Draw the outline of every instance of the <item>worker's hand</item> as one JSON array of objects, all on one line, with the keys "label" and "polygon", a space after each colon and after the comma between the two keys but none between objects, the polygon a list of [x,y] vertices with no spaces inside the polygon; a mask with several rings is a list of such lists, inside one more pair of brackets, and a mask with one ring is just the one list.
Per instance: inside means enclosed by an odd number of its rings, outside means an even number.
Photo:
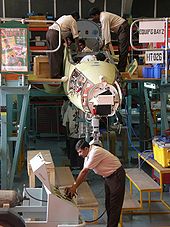
[{"label": "worker's hand", "polygon": [[70,187],[66,187],[65,190],[65,196],[70,199],[72,199],[75,195],[76,197],[77,192],[76,194],[76,188],[74,185]]}]

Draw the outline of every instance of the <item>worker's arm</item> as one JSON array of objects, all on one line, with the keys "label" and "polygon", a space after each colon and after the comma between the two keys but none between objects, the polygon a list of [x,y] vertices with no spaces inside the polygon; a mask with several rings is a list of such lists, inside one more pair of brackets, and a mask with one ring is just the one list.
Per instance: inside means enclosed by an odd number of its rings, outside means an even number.
[{"label": "worker's arm", "polygon": [[76,180],[73,185],[75,188],[76,190],[78,188],[81,183],[85,180],[89,170],[88,168],[83,168],[80,172]]},{"label": "worker's arm", "polygon": [[88,173],[88,170],[90,169],[84,168],[83,168],[79,174],[76,180],[73,185],[69,188],[66,188],[66,196],[70,197],[71,198],[76,194],[76,190],[83,181],[85,180]]}]

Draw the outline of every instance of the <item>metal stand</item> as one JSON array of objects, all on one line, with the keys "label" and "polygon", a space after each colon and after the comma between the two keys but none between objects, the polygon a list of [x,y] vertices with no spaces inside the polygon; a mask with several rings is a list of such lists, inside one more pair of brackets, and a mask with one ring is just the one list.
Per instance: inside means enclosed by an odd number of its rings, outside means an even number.
[{"label": "metal stand", "polygon": [[[1,161],[1,189],[12,188],[15,174],[17,167],[18,159],[19,159],[21,143],[23,135],[27,111],[29,100],[29,93],[30,87],[27,82],[27,77],[23,75],[18,76],[18,80],[7,80],[6,77],[0,74],[0,96],[1,118],[1,145],[0,143],[1,155],[0,157]],[[17,121],[17,127],[18,127],[16,136],[12,136],[13,119],[12,115],[13,111],[12,104],[11,102],[9,103],[10,98],[15,98],[16,100],[18,96],[22,96],[22,103],[21,108],[18,112]],[[11,143],[15,143],[15,147],[13,152],[11,149]]]}]

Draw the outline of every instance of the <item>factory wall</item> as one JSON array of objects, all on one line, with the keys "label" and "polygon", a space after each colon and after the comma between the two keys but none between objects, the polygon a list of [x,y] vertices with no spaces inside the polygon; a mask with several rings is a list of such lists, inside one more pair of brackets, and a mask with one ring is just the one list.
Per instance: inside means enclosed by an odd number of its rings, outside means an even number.
[{"label": "factory wall", "polygon": [[116,0],[112,1],[107,1],[107,11],[109,11],[119,15],[121,15],[121,1],[119,0]]},{"label": "factory wall", "polygon": [[104,2],[104,0],[96,0],[95,3],[96,4],[93,4],[86,0],[84,0],[86,1],[82,0],[82,18],[88,18],[88,11],[91,7],[95,7],[93,6],[100,8],[98,9],[103,10]]},{"label": "factory wall", "polygon": [[[54,9],[54,1],[52,0],[32,0],[31,3],[31,7],[33,11],[37,14],[38,13],[45,15],[48,13],[48,14],[53,15]],[[60,1],[63,2],[65,1]]]},{"label": "factory wall", "polygon": [[162,0],[164,1],[160,0],[158,2],[158,12],[157,10],[158,14],[157,12],[157,17],[169,17],[170,15],[170,1],[168,0]]},{"label": "factory wall", "polygon": [[154,0],[141,0],[143,1],[137,0],[133,0],[132,9],[132,14],[133,18],[144,17],[154,17]]},{"label": "factory wall", "polygon": [[60,16],[69,14],[74,11],[78,11],[79,6],[78,2],[79,2],[78,0],[74,0],[68,1],[70,0],[66,0],[60,1],[62,0],[57,0],[57,17],[61,17]]},{"label": "factory wall", "polygon": [[1,18],[3,14],[2,11],[3,13],[2,4],[2,0],[0,0],[0,16]]},{"label": "factory wall", "polygon": [[6,17],[17,18],[15,17],[19,18],[24,17],[26,12],[28,12],[28,0],[5,0],[5,13]]},{"label": "factory wall", "polygon": [[[132,14],[133,18],[146,17],[153,17],[154,15],[154,4],[155,0],[133,0],[132,9]],[[157,0],[157,17],[169,17],[170,15],[170,1],[168,0]]]},{"label": "factory wall", "polygon": [[[19,17],[17,18],[23,17],[27,17],[28,11],[29,11],[28,6],[28,0],[5,0],[5,13],[6,17],[14,17],[12,18]],[[155,0],[133,0],[132,9],[132,15],[134,18],[143,17],[153,17],[154,15],[154,4]],[[31,0],[31,11],[34,11],[36,15],[37,14],[41,14],[45,15],[47,14],[54,15],[54,1],[52,0]],[[62,1],[60,0],[56,0],[56,5],[57,17],[59,17],[64,14],[69,14],[73,11],[78,11],[79,5],[79,0],[66,0]],[[168,0],[157,0],[157,17],[169,17],[170,15],[170,1]],[[102,10],[104,6],[104,0],[96,0],[94,4],[93,4],[86,0],[82,0],[82,17],[87,19],[88,15],[88,10],[92,7],[94,6],[99,8]],[[119,15],[121,14],[121,4],[122,0],[107,0],[107,6],[106,4],[107,11],[113,12]],[[3,15],[2,4],[3,0],[0,0],[0,17],[4,16]]]}]

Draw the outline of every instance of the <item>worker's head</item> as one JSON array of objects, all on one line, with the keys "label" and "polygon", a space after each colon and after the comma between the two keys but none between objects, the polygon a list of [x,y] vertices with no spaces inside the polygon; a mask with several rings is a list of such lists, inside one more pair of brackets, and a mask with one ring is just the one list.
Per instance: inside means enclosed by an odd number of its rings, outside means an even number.
[{"label": "worker's head", "polygon": [[88,13],[90,18],[92,18],[93,21],[97,23],[100,22],[100,12],[101,12],[98,8],[94,7],[90,9]]},{"label": "worker's head", "polygon": [[72,12],[71,15],[76,21],[78,21],[80,17],[79,13],[75,11],[76,12]]},{"label": "worker's head", "polygon": [[99,61],[105,61],[106,59],[106,58],[105,54],[104,54],[100,52],[96,54],[96,59]]},{"label": "worker's head", "polygon": [[90,145],[89,144],[86,140],[82,139],[78,141],[75,147],[76,151],[77,151],[78,155],[84,158],[88,155],[89,151],[89,150]]},{"label": "worker's head", "polygon": [[81,51],[85,48],[86,44],[85,40],[83,39],[79,39],[79,43],[78,44],[80,52]]},{"label": "worker's head", "polygon": [[72,43],[75,43],[75,41],[73,37],[72,33],[68,33],[70,34],[66,37],[67,46],[70,47]]}]

